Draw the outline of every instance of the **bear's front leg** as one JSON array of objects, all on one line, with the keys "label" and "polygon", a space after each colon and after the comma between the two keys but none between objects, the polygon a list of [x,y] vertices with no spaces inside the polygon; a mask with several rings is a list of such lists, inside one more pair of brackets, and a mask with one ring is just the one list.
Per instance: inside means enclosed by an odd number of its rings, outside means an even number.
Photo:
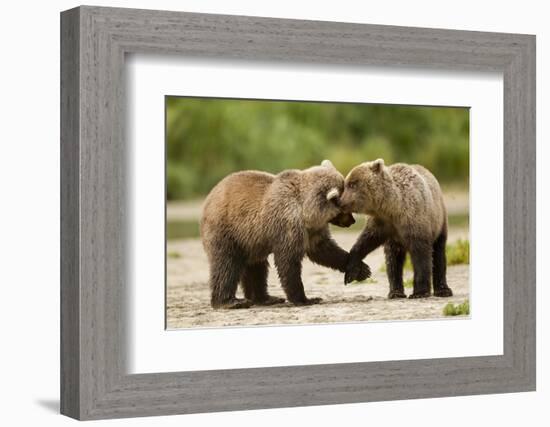
[{"label": "bear's front leg", "polygon": [[370,268],[366,265],[362,263],[362,260],[370,253],[384,243],[387,237],[383,227],[378,221],[372,218],[369,218],[364,229],[356,242],[350,251],[344,279],[345,284],[351,283],[355,280],[360,281],[367,279],[371,274]]},{"label": "bear's front leg", "polygon": [[306,251],[308,258],[317,264],[337,270],[341,272],[345,272],[348,264],[349,256],[348,252],[338,246],[338,245],[332,238],[327,227],[326,229],[308,232],[308,243]]},{"label": "bear's front leg", "polygon": [[287,297],[288,301],[296,305],[307,305],[320,303],[323,300],[320,298],[312,298],[310,299],[306,297],[303,284],[301,278],[301,274],[303,254],[288,252],[288,248],[274,252],[274,257],[275,263],[280,280]]}]

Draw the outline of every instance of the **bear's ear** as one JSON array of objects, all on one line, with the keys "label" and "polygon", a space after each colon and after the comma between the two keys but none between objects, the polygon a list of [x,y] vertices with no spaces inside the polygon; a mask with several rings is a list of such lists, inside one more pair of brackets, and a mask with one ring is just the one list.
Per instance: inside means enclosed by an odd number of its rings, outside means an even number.
[{"label": "bear's ear", "polygon": [[321,162],[321,166],[328,168],[330,168],[335,169],[335,168],[331,161],[327,159],[326,159]]},{"label": "bear's ear", "polygon": [[371,163],[371,170],[375,172],[380,172],[383,168],[384,164],[384,160],[380,158]]},{"label": "bear's ear", "polygon": [[328,201],[336,200],[339,198],[340,194],[338,188],[334,187],[327,192],[326,197]]}]

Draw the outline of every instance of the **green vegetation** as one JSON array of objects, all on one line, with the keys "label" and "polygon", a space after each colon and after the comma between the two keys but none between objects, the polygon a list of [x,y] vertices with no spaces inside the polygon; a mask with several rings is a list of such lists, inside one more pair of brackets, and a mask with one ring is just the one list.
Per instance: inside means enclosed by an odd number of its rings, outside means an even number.
[{"label": "green vegetation", "polygon": [[[463,213],[465,214],[460,214],[448,215],[448,223],[449,227],[468,227],[469,225],[469,217],[468,213]],[[445,193],[445,190],[442,191]]]},{"label": "green vegetation", "polygon": [[344,175],[360,162],[381,157],[389,164],[399,161],[422,164],[432,171],[443,184],[467,186],[469,171],[469,113],[467,108],[431,107],[331,103],[269,101],[166,97],[167,195],[169,200],[203,197],[223,177],[236,170],[255,169],[276,173],[284,169],[309,167],[329,158]]},{"label": "green vegetation", "polygon": [[403,281],[403,286],[406,288],[412,288],[413,286],[413,278],[410,278]]},{"label": "green vegetation", "polygon": [[443,311],[443,315],[447,316],[451,316],[468,315],[470,314],[469,301],[470,300],[466,300],[465,302],[461,304],[457,304],[449,303],[444,306]]},{"label": "green vegetation", "polygon": [[446,250],[447,265],[469,264],[469,240],[464,240],[460,239],[452,244],[447,245]]},{"label": "green vegetation", "polygon": [[191,238],[195,238],[200,236],[199,224],[198,220],[179,220],[177,221],[167,221],[166,226],[166,235],[167,239],[176,239]]},{"label": "green vegetation", "polygon": [[[446,257],[448,266],[453,265],[465,264],[469,264],[469,240],[458,239],[457,241],[446,246]],[[409,254],[407,254],[404,266],[404,269],[412,271],[413,269]],[[386,272],[386,266],[382,265],[379,271]]]},{"label": "green vegetation", "polygon": [[358,281],[356,280],[348,284],[350,285],[354,285],[371,284],[375,284],[379,282],[375,279],[376,278],[371,277],[367,279],[362,281]]},{"label": "green vegetation", "polygon": [[181,258],[181,254],[179,252],[175,251],[171,251],[167,253],[167,256],[170,258]]}]

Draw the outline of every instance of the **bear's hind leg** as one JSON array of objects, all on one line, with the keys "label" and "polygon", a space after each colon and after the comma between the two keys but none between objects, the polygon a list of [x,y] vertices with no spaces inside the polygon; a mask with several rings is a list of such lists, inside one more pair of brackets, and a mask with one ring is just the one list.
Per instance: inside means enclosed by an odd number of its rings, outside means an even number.
[{"label": "bear's hind leg", "polygon": [[406,297],[403,286],[403,269],[406,253],[405,248],[400,244],[392,240],[388,240],[384,246],[387,274],[390,285],[390,291],[388,295],[388,299],[402,298]]},{"label": "bear's hind leg", "polygon": [[265,261],[245,266],[241,278],[241,283],[245,298],[251,301],[255,304],[262,305],[271,305],[285,302],[285,298],[274,297],[269,295],[267,289],[267,281],[269,264],[267,260],[263,260]]},{"label": "bear's hind leg", "polygon": [[453,295],[452,290],[448,287],[446,279],[446,254],[445,250],[447,235],[445,230],[439,236],[433,245],[433,280],[434,296],[443,297],[449,297]]},{"label": "bear's hind leg", "polygon": [[431,296],[430,287],[432,268],[432,254],[433,248],[430,242],[422,240],[413,240],[410,249],[411,260],[413,265],[414,274],[413,283],[413,293],[408,298],[423,298]]},{"label": "bear's hind leg", "polygon": [[248,308],[253,304],[249,300],[236,298],[236,292],[242,269],[244,267],[242,259],[236,256],[233,257],[227,254],[221,254],[211,259],[210,267],[211,306],[216,309],[221,308],[231,309]]}]

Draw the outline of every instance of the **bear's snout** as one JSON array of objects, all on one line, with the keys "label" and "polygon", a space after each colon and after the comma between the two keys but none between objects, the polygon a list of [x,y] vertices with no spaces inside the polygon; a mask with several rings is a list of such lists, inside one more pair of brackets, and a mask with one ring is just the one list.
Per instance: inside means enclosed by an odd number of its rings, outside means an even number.
[{"label": "bear's snout", "polygon": [[345,228],[349,227],[355,223],[355,220],[352,214],[347,212],[341,212],[335,217],[330,221],[330,223],[340,227],[345,227]]},{"label": "bear's snout", "polygon": [[351,212],[352,210],[352,201],[349,192],[344,191],[342,195],[339,200],[339,207],[345,212]]}]

